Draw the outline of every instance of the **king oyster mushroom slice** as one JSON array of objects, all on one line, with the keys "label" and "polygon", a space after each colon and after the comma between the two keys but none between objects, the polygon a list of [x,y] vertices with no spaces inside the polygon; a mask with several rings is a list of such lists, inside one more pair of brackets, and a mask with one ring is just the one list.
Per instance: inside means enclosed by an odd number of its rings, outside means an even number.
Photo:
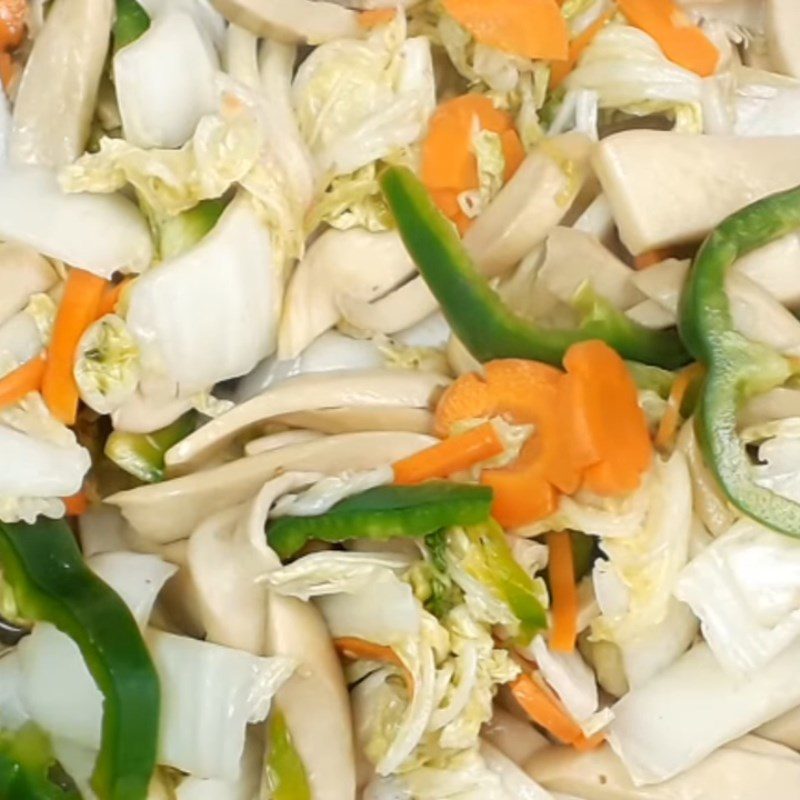
[{"label": "king oyster mushroom slice", "polygon": [[364,431],[400,431],[423,434],[432,430],[434,421],[432,412],[426,409],[410,408],[354,408],[350,407],[301,412],[276,417],[275,421],[294,427],[304,428],[329,434]]},{"label": "king oyster mushroom slice", "polygon": [[312,604],[273,594],[265,583],[258,580],[263,574],[280,566],[280,561],[266,543],[264,530],[271,506],[280,496],[307,485],[320,477],[319,473],[289,472],[267,482],[251,503],[221,511],[203,522],[190,537],[188,549],[188,570],[200,603],[200,613],[209,641],[256,653],[291,657],[298,665],[293,676],[282,688],[276,699],[306,770],[314,800],[352,800],[355,792],[355,764],[349,703],[341,667],[320,614]]},{"label": "king oyster mushroom slice", "polygon": [[336,435],[272,450],[190,475],[117,493],[107,498],[106,502],[119,508],[126,519],[140,536],[155,543],[164,543],[186,538],[201,522],[212,514],[243,502],[252,497],[266,481],[287,470],[305,470],[333,474],[345,470],[369,469],[395,461],[429,446],[437,440],[430,436],[401,432],[361,432]]},{"label": "king oyster mushroom slice", "polygon": [[571,748],[555,746],[537,752],[526,765],[526,772],[548,790],[575,795],[586,800],[685,800],[689,798],[735,798],[741,800],[795,800],[800,782],[800,755],[787,748],[754,736],[745,736],[718,749],[702,762],[681,775],[656,785],[637,787],[632,783],[624,766],[607,744],[592,751],[581,753]]},{"label": "king oyster mushroom slice", "polygon": [[21,80],[14,107],[12,131],[10,141],[10,156],[14,162],[54,167],[70,163],[83,152],[89,133],[100,81],[109,45],[114,7],[113,0],[53,0],[42,31],[36,38]]},{"label": "king oyster mushroom slice", "polygon": [[635,256],[652,249],[701,240],[727,216],[754,201],[776,192],[788,189],[800,183],[800,161],[797,157],[800,136],[749,138],[726,136],[691,136],[662,131],[632,130],[611,136],[598,143],[592,158],[593,165],[612,208],[622,242]]},{"label": "king oyster mushroom slice", "polygon": [[471,227],[464,237],[464,245],[485,275],[490,277],[501,274],[512,268],[538,244],[542,242],[551,229],[564,218],[581,189],[589,173],[589,159],[594,144],[582,134],[570,133],[550,139],[527,156],[513,177],[501,190]]},{"label": "king oyster mushroom slice", "polygon": [[430,410],[442,389],[449,384],[449,379],[441,375],[415,371],[384,369],[314,374],[296,377],[286,381],[209,422],[168,451],[166,455],[166,463],[172,474],[185,473],[192,470],[215,453],[224,449],[229,442],[257,430],[267,422],[283,415],[340,408],[377,409],[413,409]]},{"label": "king oyster mushroom slice", "polygon": [[323,0],[213,0],[214,5],[230,22],[247,29],[259,36],[275,39],[283,42],[315,45],[324,42],[344,38],[359,38],[364,32],[358,22],[358,13]]},{"label": "king oyster mushroom slice", "polygon": [[771,62],[782,73],[793,77],[800,78],[800,41],[797,34],[800,29],[800,4],[795,0],[766,0],[767,15],[766,30]]},{"label": "king oyster mushroom slice", "polygon": [[758,735],[773,742],[789,747],[796,751],[800,749],[800,707],[798,707],[756,729]]},{"label": "king oyster mushroom slice", "polygon": [[296,357],[318,336],[338,323],[342,317],[342,304],[347,298],[364,301],[371,301],[385,296],[400,286],[416,273],[416,269],[397,231],[375,233],[359,228],[342,231],[334,229],[325,232],[309,249],[295,270],[287,288],[279,334],[279,356],[283,359]]}]

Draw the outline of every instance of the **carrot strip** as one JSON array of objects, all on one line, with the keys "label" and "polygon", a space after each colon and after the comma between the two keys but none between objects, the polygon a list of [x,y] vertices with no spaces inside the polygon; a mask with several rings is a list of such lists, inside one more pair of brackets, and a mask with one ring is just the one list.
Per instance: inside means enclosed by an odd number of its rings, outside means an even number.
[{"label": "carrot strip", "polygon": [[577,622],[579,606],[577,593],[571,537],[567,531],[548,532],[547,543],[549,552],[548,573],[552,595],[551,610],[551,629],[549,639],[550,646],[554,651],[568,653],[574,652],[577,635]]},{"label": "carrot strip", "polygon": [[716,47],[699,28],[691,23],[685,13],[671,0],[617,0],[620,8],[632,25],[639,28],[655,39],[668,59],[704,78],[714,74],[720,59],[720,53]]},{"label": "carrot strip", "polygon": [[90,324],[95,321],[102,296],[108,284],[106,280],[86,271],[73,268],[69,272],[62,301],[56,317],[51,341],[47,354],[47,362],[42,382],[42,395],[48,407],[55,418],[68,425],[75,424],[79,399],[78,388],[73,375],[73,366],[76,350],[81,337]]},{"label": "carrot strip", "polygon": [[333,640],[334,648],[343,656],[352,660],[361,659],[389,664],[399,667],[402,671],[409,695],[413,695],[415,687],[413,676],[402,660],[391,647],[380,645],[355,637],[338,637]]},{"label": "carrot strip", "polygon": [[24,398],[27,394],[40,390],[45,369],[45,358],[37,356],[6,375],[0,378],[0,408],[4,408],[15,404]]},{"label": "carrot strip", "polygon": [[424,450],[393,464],[395,483],[403,485],[415,484],[434,478],[442,478],[500,454],[504,451],[504,445],[492,423],[485,423],[462,434],[450,437]]},{"label": "carrot strip", "polygon": [[645,416],[639,405],[636,387],[622,359],[611,347],[599,340],[590,340],[571,346],[563,360],[566,369],[564,405],[570,422],[567,427],[572,438],[571,450],[591,465],[585,469],[583,487],[602,495],[618,495],[637,489],[642,475],[652,463],[653,449]]},{"label": "carrot strip", "polygon": [[567,712],[557,697],[528,674],[522,674],[510,684],[512,694],[521,707],[532,721],[544,728],[563,744],[571,744],[580,739],[583,735],[581,728]]},{"label": "carrot strip", "polygon": [[82,490],[74,495],[66,498],[62,498],[66,511],[66,515],[75,517],[83,515],[89,509],[89,501],[86,491]]},{"label": "carrot strip", "polygon": [[618,10],[613,6],[584,31],[570,42],[567,60],[553,62],[551,66],[550,79],[550,86],[551,90],[557,89],[577,64],[584,52],[593,41],[597,35],[613,17]]},{"label": "carrot strip", "polygon": [[26,0],[0,0],[0,50],[10,50],[19,46],[24,39],[27,14],[27,5]]},{"label": "carrot strip", "polygon": [[389,23],[394,19],[397,13],[396,9],[390,8],[377,9],[364,11],[359,14],[358,21],[359,26],[367,30]]},{"label": "carrot strip", "polygon": [[700,377],[703,372],[703,367],[699,363],[695,363],[680,372],[672,385],[667,403],[667,408],[660,422],[654,441],[655,447],[662,451],[668,450],[671,446],[675,437],[681,418],[681,407],[686,394],[693,381]]},{"label": "carrot strip", "polygon": [[642,270],[659,263],[669,258],[674,257],[675,253],[671,248],[656,248],[634,257],[634,267],[638,270]]},{"label": "carrot strip", "polygon": [[443,0],[444,10],[470,32],[478,42],[511,54],[533,59],[566,59],[568,52],[568,28],[557,2],[553,0]]},{"label": "carrot strip", "polygon": [[133,280],[132,278],[126,278],[115,284],[106,286],[102,295],[98,308],[97,317],[100,318],[108,314],[114,313],[121,299],[124,292]]},{"label": "carrot strip", "polygon": [[595,749],[604,743],[607,739],[605,732],[601,731],[590,737],[586,737],[583,733],[571,743],[573,748],[580,752],[588,752]]}]

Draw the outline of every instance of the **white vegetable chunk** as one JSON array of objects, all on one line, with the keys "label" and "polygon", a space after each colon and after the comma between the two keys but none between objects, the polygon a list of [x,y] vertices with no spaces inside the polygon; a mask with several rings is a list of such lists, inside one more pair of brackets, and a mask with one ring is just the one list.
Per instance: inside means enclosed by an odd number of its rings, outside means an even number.
[{"label": "white vegetable chunk", "polygon": [[202,390],[219,381],[245,374],[274,349],[281,303],[282,275],[272,256],[271,235],[243,196],[234,200],[214,228],[197,246],[137,280],[131,292],[127,323],[142,349],[144,358],[157,370],[162,369],[185,390]]},{"label": "white vegetable chunk", "polygon": [[643,686],[630,692],[613,707],[615,718],[610,727],[610,744],[622,759],[636,785],[648,785],[669,779],[695,766],[716,749],[800,704],[800,686],[796,677],[800,643],[796,641],[758,672],[743,678],[726,673],[706,643],[697,645],[674,664]]},{"label": "white vegetable chunk", "polygon": [[766,0],[767,15],[766,30],[771,59],[779,71],[787,75],[800,78],[800,43],[797,37],[797,32],[800,28],[800,6],[793,0]]},{"label": "white vegetable chunk", "polygon": [[0,293],[0,326],[24,308],[32,294],[46,292],[57,283],[58,277],[50,264],[33,249],[22,245],[11,243],[1,243],[0,248],[0,281],[2,281],[2,293]]},{"label": "white vegetable chunk", "polygon": [[666,132],[635,130],[614,135],[599,143],[593,157],[593,165],[612,207],[623,243],[635,256],[650,249],[699,240],[728,215],[748,204],[767,195],[796,186],[800,181],[800,161],[797,157],[800,137],[794,136],[759,138],[745,138],[722,136],[693,136]]},{"label": "white vegetable chunk", "polygon": [[125,137],[132,145],[153,148],[178,148],[192,136],[198,122],[203,115],[214,111],[217,105],[217,94],[214,78],[219,66],[217,57],[212,45],[189,14],[178,11],[157,17],[141,37],[120,50],[113,59],[114,84]]},{"label": "white vegetable chunk", "polygon": [[140,272],[150,265],[153,249],[148,226],[135,204],[118,194],[101,195],[84,193],[67,194],[62,191],[54,173],[40,167],[21,166],[8,168],[0,172],[0,238],[29,245],[45,256],[57,259],[107,278],[117,270]]}]

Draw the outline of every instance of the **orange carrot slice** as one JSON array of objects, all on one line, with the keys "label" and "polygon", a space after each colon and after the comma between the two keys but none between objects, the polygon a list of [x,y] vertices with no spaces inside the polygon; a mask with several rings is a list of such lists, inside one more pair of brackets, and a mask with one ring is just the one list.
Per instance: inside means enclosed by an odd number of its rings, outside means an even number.
[{"label": "orange carrot slice", "polygon": [[413,695],[415,686],[413,676],[402,660],[391,647],[380,645],[355,637],[340,637],[333,639],[334,648],[344,657],[353,660],[363,659],[392,665],[401,668],[409,695]]},{"label": "orange carrot slice", "polygon": [[680,372],[671,388],[667,403],[667,408],[662,418],[654,440],[655,447],[662,451],[667,450],[672,446],[681,418],[681,407],[690,385],[704,373],[702,365],[695,363]]},{"label": "orange carrot slice", "polygon": [[583,460],[592,463],[586,468],[583,486],[600,495],[615,495],[635,490],[639,485],[642,473],[652,464],[653,450],[644,413],[638,404],[636,387],[621,357],[603,341],[591,340],[572,345],[563,360],[566,369],[567,411],[571,424],[566,425],[572,438],[571,449]]},{"label": "orange carrot slice", "polygon": [[90,324],[97,319],[97,312],[108,282],[92,273],[73,268],[69,272],[62,301],[57,313],[51,341],[47,354],[47,362],[42,382],[42,395],[53,416],[64,424],[74,424],[77,413],[79,398],[78,388],[73,375],[73,365],[77,347],[81,337]]},{"label": "orange carrot slice", "polygon": [[461,377],[446,390],[438,405],[436,413],[436,429],[439,435],[447,435],[455,423],[468,419],[502,416],[517,424],[534,424],[535,431],[523,446],[517,461],[508,467],[484,470],[480,481],[494,489],[493,515],[504,527],[516,527],[547,516],[555,510],[559,491],[573,492],[580,483],[581,473],[572,461],[562,413],[559,409],[559,384],[563,373],[549,365],[518,359],[502,359],[490,362],[485,367],[485,379],[471,373]]},{"label": "orange carrot slice", "polygon": [[129,277],[115,284],[106,285],[98,307],[97,316],[100,318],[108,314],[114,313],[121,299],[124,292],[130,285],[133,279]]},{"label": "orange carrot slice", "polygon": [[393,464],[395,483],[403,485],[415,484],[434,478],[442,478],[499,455],[504,451],[504,445],[492,423],[485,423],[462,434],[450,437],[433,446]]},{"label": "orange carrot slice", "polygon": [[565,744],[572,744],[583,736],[582,730],[575,720],[570,716],[558,698],[531,675],[523,674],[516,678],[510,685],[512,694],[521,707],[531,720],[546,730],[559,741]]},{"label": "orange carrot slice", "polygon": [[558,531],[547,534],[547,543],[549,552],[548,571],[552,596],[551,607],[551,618],[552,622],[549,640],[550,647],[557,652],[570,653],[574,651],[577,634],[577,622],[579,606],[575,577],[574,563],[571,539],[569,533],[564,531]]},{"label": "orange carrot slice", "polygon": [[469,31],[478,42],[508,53],[532,59],[566,59],[568,54],[568,27],[556,0],[443,0],[445,11]]},{"label": "orange carrot slice", "polygon": [[37,356],[6,375],[0,378],[0,408],[4,408],[15,404],[24,398],[27,394],[40,390],[45,369],[45,358]]},{"label": "orange carrot slice", "polygon": [[674,250],[670,248],[657,248],[645,252],[634,257],[634,267],[638,270],[642,270],[675,256]]},{"label": "orange carrot slice", "polygon": [[392,8],[381,8],[379,9],[369,10],[361,12],[358,17],[358,25],[364,29],[369,30],[382,25],[390,23],[395,17],[398,12]]},{"label": "orange carrot slice", "polygon": [[27,5],[26,0],[0,0],[0,50],[10,50],[19,46],[24,39],[27,15]]},{"label": "orange carrot slice", "polygon": [[475,123],[482,129],[500,134],[505,160],[505,180],[509,180],[524,159],[524,149],[514,126],[514,120],[509,114],[495,108],[490,99],[482,95],[469,94],[454,98],[440,105],[431,119],[427,135],[422,147],[421,177],[440,210],[462,229],[468,228],[471,221],[463,212],[458,203],[458,194],[479,187],[478,163],[472,148]]},{"label": "orange carrot slice", "polygon": [[86,492],[82,490],[75,495],[62,499],[65,506],[67,516],[77,517],[83,515],[89,509],[89,501]]},{"label": "orange carrot slice", "polygon": [[556,89],[576,66],[582,55],[598,34],[614,16],[617,10],[613,6],[584,31],[569,43],[569,51],[566,60],[553,62],[551,66],[550,79],[550,89]]},{"label": "orange carrot slice", "polygon": [[703,77],[711,76],[716,70],[720,59],[719,50],[698,27],[692,24],[684,12],[671,0],[618,0],[619,6],[632,25],[641,29],[655,39],[668,59],[681,66]]}]

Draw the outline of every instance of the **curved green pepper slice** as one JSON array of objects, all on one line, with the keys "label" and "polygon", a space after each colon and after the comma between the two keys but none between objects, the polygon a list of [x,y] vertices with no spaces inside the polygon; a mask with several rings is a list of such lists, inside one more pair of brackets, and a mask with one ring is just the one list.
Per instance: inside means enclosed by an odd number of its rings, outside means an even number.
[{"label": "curved green pepper slice", "polygon": [[680,328],[684,340],[694,356],[708,367],[707,377],[701,392],[696,414],[698,439],[706,458],[730,502],[747,515],[767,526],[788,535],[800,536],[800,505],[756,484],[752,477],[749,457],[737,431],[737,411],[746,398],[782,385],[793,372],[787,360],[767,346],[747,340],[735,330],[725,285],[727,271],[742,256],[800,228],[800,191],[799,187],[760,200],[727,218],[709,236],[696,256],[681,297]]},{"label": "curved green pepper slice", "polygon": [[20,615],[26,619],[51,623],[76,643],[93,678],[104,697],[101,746],[91,783],[100,800],[144,800],[155,768],[160,706],[160,686],[158,676],[135,620],[119,596],[88,568],[66,522],[40,519],[34,525],[0,523],[0,561],[4,579],[11,588]]},{"label": "curved green pepper slice", "polygon": [[575,297],[575,306],[584,319],[579,327],[571,330],[543,328],[520,317],[507,307],[479,273],[450,222],[439,212],[422,183],[406,167],[390,167],[381,176],[381,186],[406,247],[456,335],[475,358],[482,362],[500,358],[525,358],[560,366],[567,349],[577,342],[593,339],[603,340],[625,358],[671,370],[687,363],[688,355],[676,330],[657,331],[638,325],[586,286]]},{"label": "curved green pepper slice", "polygon": [[493,494],[489,487],[453,483],[442,481],[433,481],[424,484],[409,486],[380,486],[342,500],[324,514],[307,517],[282,517],[270,523],[267,528],[267,542],[282,560],[292,557],[308,542],[313,540],[335,543],[353,539],[366,539],[384,541],[395,538],[423,537],[442,528],[454,525],[469,525],[484,522],[489,518]]}]

